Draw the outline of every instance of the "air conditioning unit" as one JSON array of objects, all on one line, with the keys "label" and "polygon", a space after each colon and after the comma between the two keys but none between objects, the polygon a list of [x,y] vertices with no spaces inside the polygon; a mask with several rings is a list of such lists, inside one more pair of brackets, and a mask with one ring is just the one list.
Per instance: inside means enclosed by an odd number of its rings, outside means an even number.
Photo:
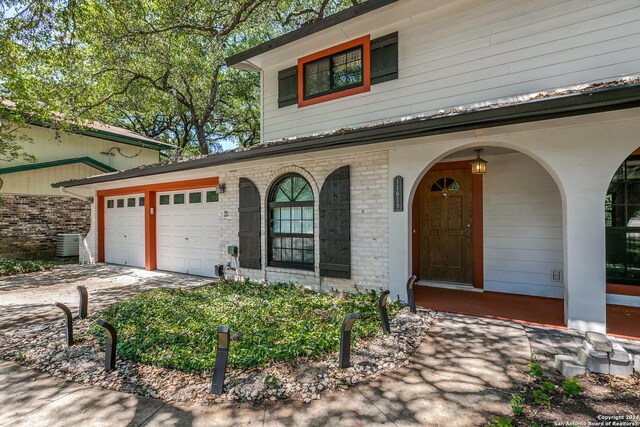
[{"label": "air conditioning unit", "polygon": [[61,233],[57,235],[57,244],[56,257],[75,257],[79,256],[79,250],[80,234],[65,234]]}]

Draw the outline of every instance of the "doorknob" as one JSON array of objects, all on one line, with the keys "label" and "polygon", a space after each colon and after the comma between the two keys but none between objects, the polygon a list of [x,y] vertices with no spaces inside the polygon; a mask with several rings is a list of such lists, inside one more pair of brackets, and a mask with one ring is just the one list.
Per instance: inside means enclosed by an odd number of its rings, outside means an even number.
[{"label": "doorknob", "polygon": [[467,231],[466,236],[471,237],[472,233],[471,226],[471,224],[467,224]]},{"label": "doorknob", "polygon": [[185,240],[189,240],[189,238],[187,237],[185,237]]}]

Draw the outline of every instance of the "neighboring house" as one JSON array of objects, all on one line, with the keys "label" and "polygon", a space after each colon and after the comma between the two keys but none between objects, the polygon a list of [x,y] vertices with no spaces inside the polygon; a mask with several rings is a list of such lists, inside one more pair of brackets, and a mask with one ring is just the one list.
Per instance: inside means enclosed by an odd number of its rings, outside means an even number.
[{"label": "neighboring house", "polygon": [[[0,177],[2,184],[0,188],[0,257],[11,258],[47,257],[56,254],[56,234],[61,233],[79,233],[86,236],[90,226],[90,202],[61,193],[60,189],[50,187],[53,182],[85,177],[159,162],[161,149],[171,148],[169,145],[124,129],[92,122],[88,127],[74,131],[61,132],[47,127],[32,125],[19,131],[32,141],[23,143],[24,151],[36,157],[34,164],[18,159],[0,165]],[[75,192],[82,196],[92,196],[92,191],[80,190]]]},{"label": "neighboring house", "polygon": [[[564,298],[566,325],[575,329],[605,331],[606,303],[640,306],[638,235],[633,218],[640,215],[639,162],[632,155],[640,143],[640,25],[640,6],[637,2],[422,0],[371,0],[226,59],[229,66],[261,73],[262,142],[256,146],[171,164],[119,172],[54,185],[95,191],[91,233],[86,237],[84,259],[214,276],[214,266],[228,262],[227,246],[239,246],[240,275],[254,279],[301,282],[318,289],[389,288],[393,297],[406,298],[405,281],[415,273],[424,284],[479,288],[490,291]],[[471,163],[480,170],[485,159],[486,173],[471,174]],[[145,197],[146,207],[134,205],[139,197]]]}]

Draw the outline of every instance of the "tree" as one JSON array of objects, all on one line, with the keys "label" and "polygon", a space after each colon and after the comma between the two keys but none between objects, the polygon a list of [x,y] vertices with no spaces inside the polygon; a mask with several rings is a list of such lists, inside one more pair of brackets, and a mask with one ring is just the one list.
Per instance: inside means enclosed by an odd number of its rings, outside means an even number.
[{"label": "tree", "polygon": [[[12,75],[4,81],[20,80],[32,72],[34,63],[46,68],[36,76],[38,91],[29,93],[50,111],[55,108],[70,120],[92,119],[125,126],[176,145],[176,155],[185,154],[194,143],[201,155],[220,149],[219,142],[232,140],[243,146],[250,145],[259,140],[259,83],[257,74],[227,69],[223,58],[233,53],[358,2],[342,0],[245,0],[223,1],[201,0],[150,0],[146,1],[112,0],[6,0],[3,24],[0,29],[22,53],[23,58],[12,66]],[[15,97],[15,84],[10,83],[5,96]],[[51,92],[54,88],[57,98]]]}]

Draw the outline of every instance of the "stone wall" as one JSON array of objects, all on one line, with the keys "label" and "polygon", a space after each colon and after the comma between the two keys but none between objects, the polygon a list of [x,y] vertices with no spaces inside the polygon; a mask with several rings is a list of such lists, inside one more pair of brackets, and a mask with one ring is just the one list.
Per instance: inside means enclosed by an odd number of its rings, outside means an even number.
[{"label": "stone wall", "polygon": [[55,256],[57,233],[78,233],[84,236],[90,229],[90,204],[81,200],[62,196],[44,196],[10,195],[0,195],[0,257],[9,258],[29,258]]}]

